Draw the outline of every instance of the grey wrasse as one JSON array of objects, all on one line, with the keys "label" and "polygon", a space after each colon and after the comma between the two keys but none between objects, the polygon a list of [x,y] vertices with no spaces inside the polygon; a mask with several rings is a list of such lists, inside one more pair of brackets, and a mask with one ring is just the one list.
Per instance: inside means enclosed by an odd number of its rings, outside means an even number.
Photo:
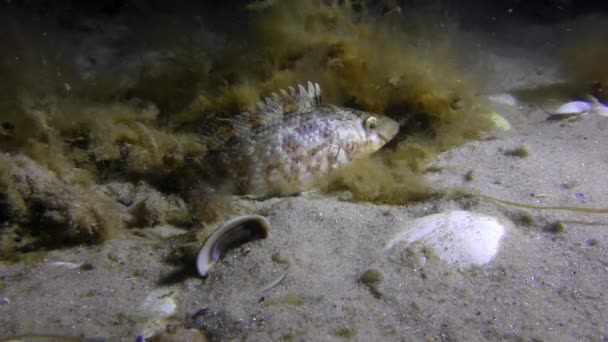
[{"label": "grey wrasse", "polygon": [[320,86],[316,83],[308,82],[307,87],[300,85],[273,94],[257,104],[259,110],[255,112],[245,112],[230,120],[234,135],[231,139],[216,140],[215,144],[217,148],[210,154],[209,162],[223,177],[231,180],[236,187],[236,192],[243,194],[258,195],[287,194],[312,189],[324,183],[333,171],[348,164],[355,159],[368,157],[381,148],[397,134],[399,127],[397,122],[385,116],[359,110],[329,105],[323,105]]}]

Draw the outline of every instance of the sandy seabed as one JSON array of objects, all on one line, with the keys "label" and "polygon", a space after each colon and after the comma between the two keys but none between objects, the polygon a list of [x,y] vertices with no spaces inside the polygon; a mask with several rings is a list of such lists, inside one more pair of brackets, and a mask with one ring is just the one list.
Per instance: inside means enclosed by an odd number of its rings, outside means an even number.
[{"label": "sandy seabed", "polygon": [[[254,201],[233,199],[243,212],[263,212],[272,225],[269,237],[230,251],[205,279],[198,277],[193,269],[182,271],[164,261],[172,247],[164,241],[182,231],[165,225],[99,244],[51,251],[40,261],[1,265],[0,336],[39,335],[79,336],[92,341],[134,341],[137,336],[147,336],[170,325],[201,329],[212,340],[281,340],[314,341],[339,340],[371,341],[426,340],[603,341],[608,339],[608,297],[608,215],[564,210],[540,210],[512,206],[477,197],[435,199],[404,206],[352,203],[335,196],[312,195]],[[521,100],[510,104],[489,101],[493,110],[507,119],[512,127],[443,153],[425,176],[436,189],[454,189],[535,206],[608,207],[608,153],[606,147],[608,118],[587,114],[573,120],[550,121],[539,107]],[[467,210],[497,217],[507,226],[496,257],[486,265],[462,268],[450,265],[420,243],[387,251],[385,245],[413,219],[450,210]],[[554,47],[532,49],[483,37],[479,39],[495,73],[486,94],[496,94],[560,81]],[[537,30],[531,40],[539,42],[552,35],[551,28]],[[265,286],[286,275],[269,290]],[[517,149],[526,153],[506,153]]]}]

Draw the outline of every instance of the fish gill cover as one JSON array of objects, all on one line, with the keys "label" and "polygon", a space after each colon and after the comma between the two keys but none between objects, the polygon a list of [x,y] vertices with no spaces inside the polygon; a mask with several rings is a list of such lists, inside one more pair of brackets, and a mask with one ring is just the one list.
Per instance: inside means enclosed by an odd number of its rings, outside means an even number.
[{"label": "fish gill cover", "polygon": [[[1,218],[8,233],[16,236],[23,251],[64,244],[99,241],[117,235],[122,227],[144,226],[165,222],[185,226],[218,218],[227,205],[205,199],[211,191],[200,176],[202,170],[214,167],[204,161],[210,150],[210,137],[233,134],[225,121],[253,108],[261,96],[311,80],[322,85],[324,102],[385,115],[401,123],[400,134],[372,158],[353,161],[351,166],[341,169],[324,187],[325,191],[349,190],[355,199],[384,203],[402,203],[426,197],[432,192],[420,174],[437,153],[478,137],[493,127],[485,109],[472,96],[483,78],[462,70],[462,58],[471,47],[457,32],[457,25],[438,11],[410,11],[387,2],[372,6],[346,1],[301,1],[289,0],[255,2],[239,10],[239,29],[207,26],[205,14],[182,21],[156,12],[141,22],[120,25],[103,21],[78,23],[55,29],[15,24],[18,19],[3,21],[9,38],[4,44],[11,53],[2,60],[3,87],[0,104],[2,111],[0,181]],[[38,30],[45,30],[53,39],[41,40]]]}]

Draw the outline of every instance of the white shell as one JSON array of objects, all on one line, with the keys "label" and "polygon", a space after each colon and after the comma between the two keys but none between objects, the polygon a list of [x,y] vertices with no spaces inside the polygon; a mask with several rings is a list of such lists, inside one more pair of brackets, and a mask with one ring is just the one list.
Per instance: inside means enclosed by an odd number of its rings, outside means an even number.
[{"label": "white shell", "polygon": [[168,317],[174,314],[177,309],[177,304],[175,300],[178,290],[167,288],[159,288],[151,291],[140,305],[138,309],[140,316],[145,317]]},{"label": "white shell", "polygon": [[[243,243],[257,239],[266,237],[270,229],[270,224],[265,217],[258,215],[242,215],[227,221],[209,235],[198,254],[196,266],[199,273],[204,278],[211,268],[219,259],[224,250],[215,250],[215,248],[220,248],[229,247],[221,245],[236,243]],[[257,229],[258,236],[253,236],[257,233],[251,229]]]},{"label": "white shell", "polygon": [[563,104],[553,111],[549,112],[550,115],[573,115],[582,114],[590,111],[594,107],[591,103],[584,101],[574,101]]},{"label": "white shell", "polygon": [[405,229],[397,234],[388,244],[386,248],[390,250],[396,245],[403,242],[410,244],[421,242],[434,250],[440,258],[451,264],[466,268],[475,265],[483,265],[491,261],[498,251],[499,243],[505,232],[505,228],[496,217],[465,211],[451,211],[423,217],[410,222]]},{"label": "white shell", "polygon": [[500,94],[496,94],[490,95],[488,96],[488,100],[495,103],[502,104],[514,107],[518,105],[518,101],[517,100],[513,95],[506,93],[502,93]]},{"label": "white shell", "polygon": [[507,131],[511,129],[511,126],[507,119],[505,118],[501,115],[495,112],[490,112],[489,114],[490,118],[494,124],[494,127],[502,131]]}]

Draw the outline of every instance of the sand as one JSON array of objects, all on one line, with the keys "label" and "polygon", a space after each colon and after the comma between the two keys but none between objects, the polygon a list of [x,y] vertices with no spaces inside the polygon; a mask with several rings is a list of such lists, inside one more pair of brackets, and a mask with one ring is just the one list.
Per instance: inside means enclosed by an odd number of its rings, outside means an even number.
[{"label": "sand", "polygon": [[[262,212],[272,225],[269,237],[229,251],[204,280],[197,275],[193,263],[185,268],[166,262],[185,231],[169,226],[140,229],[95,246],[82,246],[49,251],[39,262],[2,263],[0,293],[0,336],[39,335],[77,336],[90,341],[133,341],[139,336],[148,337],[169,325],[200,329],[213,341],[242,340],[256,341],[279,340],[311,341],[494,340],[600,341],[608,339],[608,300],[605,289],[608,282],[608,215],[564,210],[541,210],[505,205],[482,197],[442,196],[404,206],[348,202],[343,196],[311,193],[301,196],[254,201],[234,197],[240,212]],[[573,120],[547,121],[547,114],[533,103],[520,101],[512,105],[487,100],[491,107],[511,124],[511,130],[496,132],[441,154],[425,177],[441,193],[465,192],[536,206],[608,207],[607,161],[606,142],[608,118],[587,114]],[[386,251],[386,244],[415,218],[451,210],[465,210],[495,216],[505,223],[506,233],[493,260],[484,266],[455,267],[421,244]],[[554,83],[563,80],[557,69],[557,42],[551,39],[559,27],[543,26],[524,43],[503,40],[504,35],[518,36],[524,28],[496,36],[477,34],[486,61],[494,72],[488,88],[479,91],[481,99],[518,88]],[[379,275],[377,280],[360,280],[366,271]],[[529,49],[543,41],[552,41],[546,48]],[[284,276],[277,285],[262,292],[265,286]],[[510,155],[515,148],[527,153]]]}]

